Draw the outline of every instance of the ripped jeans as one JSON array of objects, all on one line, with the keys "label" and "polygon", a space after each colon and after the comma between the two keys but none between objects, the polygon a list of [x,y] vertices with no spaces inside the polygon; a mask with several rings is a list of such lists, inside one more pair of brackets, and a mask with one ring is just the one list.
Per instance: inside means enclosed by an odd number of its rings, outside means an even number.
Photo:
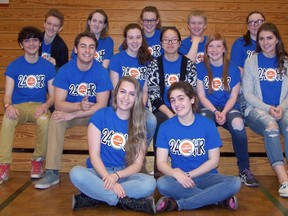
[{"label": "ripped jeans", "polygon": [[[237,109],[231,109],[226,115],[226,121],[222,127],[229,131],[231,135],[233,147],[235,154],[237,158],[237,165],[240,172],[241,172],[245,169],[250,167],[248,149],[247,137],[244,122],[243,117],[239,110]],[[207,117],[215,122],[216,126],[220,126],[216,123],[215,116],[211,111],[206,108],[201,107],[200,111],[200,115]],[[233,128],[233,120],[235,119],[238,118],[242,121],[240,126],[239,129],[234,128],[235,126]],[[216,105],[216,109],[221,112],[224,108]]]},{"label": "ripped jeans", "polygon": [[[281,144],[280,135],[283,133],[284,139],[285,154],[287,158],[288,152],[288,114],[288,110],[283,111],[283,115],[281,119],[277,121],[271,116],[268,112],[254,108],[254,109],[250,111],[248,115],[245,119],[248,126],[255,132],[260,135],[264,136],[265,147],[267,156],[272,167],[279,165],[285,165]],[[267,128],[270,122],[275,125],[275,129],[268,130]]]}]

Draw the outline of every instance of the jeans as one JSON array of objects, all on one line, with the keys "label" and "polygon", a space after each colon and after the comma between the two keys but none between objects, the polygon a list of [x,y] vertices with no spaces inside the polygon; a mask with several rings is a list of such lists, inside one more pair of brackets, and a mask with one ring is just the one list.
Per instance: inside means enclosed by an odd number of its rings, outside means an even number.
[{"label": "jeans", "polygon": [[175,199],[178,205],[178,210],[186,210],[199,208],[207,205],[216,204],[234,195],[240,190],[241,186],[241,182],[237,177],[233,176],[228,176],[224,175],[208,173],[198,177],[192,179],[196,185],[192,188],[184,188],[174,177],[168,176],[164,176],[160,177],[157,181],[157,185],[158,191],[163,195]]},{"label": "jeans", "polygon": [[[72,184],[82,192],[90,197],[107,203],[114,206],[118,203],[118,197],[113,190],[106,190],[104,187],[103,181],[96,171],[92,168],[88,168],[80,166],[77,166],[72,168],[69,174]],[[149,196],[153,194],[156,187],[156,181],[153,177],[146,174],[141,173],[137,173],[132,175],[128,177],[122,178],[117,182],[121,184],[125,191],[126,196],[132,198],[144,198]],[[116,172],[124,169],[126,167],[106,167],[108,173]]]},{"label": "jeans", "polygon": [[[288,154],[288,110],[283,111],[283,117],[277,121],[265,111],[254,108],[254,109],[250,111],[248,115],[245,119],[247,125],[255,132],[260,135],[264,136],[265,147],[267,156],[271,165],[274,166],[281,165],[285,165],[284,160],[280,137],[281,132],[284,137],[284,143],[286,159]],[[267,129],[268,125],[272,123],[275,127],[275,129]]]},{"label": "jeans", "polygon": [[36,159],[40,157],[44,158],[46,157],[48,130],[49,121],[51,113],[50,112],[41,114],[38,118],[35,118],[34,115],[36,108],[42,103],[29,102],[25,103],[12,105],[19,111],[19,115],[17,119],[11,119],[7,118],[5,113],[3,117],[0,135],[0,163],[12,163],[12,152],[15,130],[15,129],[18,124],[22,124],[27,122],[31,122],[36,124],[36,132],[35,147],[32,159]]},{"label": "jeans", "polygon": [[[248,145],[247,137],[244,122],[243,117],[239,110],[235,109],[231,109],[227,114],[226,117],[226,121],[224,125],[222,126],[227,130],[228,130],[231,135],[233,147],[235,154],[237,158],[237,165],[240,172],[244,170],[245,168],[249,168],[250,166],[249,162]],[[200,109],[200,114],[207,117],[215,122],[216,122],[214,114],[209,110],[205,108]],[[238,118],[242,120],[241,125],[238,125],[236,129],[235,125],[233,128],[233,120],[235,119]],[[224,107],[216,107],[217,110],[222,111]]]},{"label": "jeans", "polygon": [[145,109],[146,115],[146,119],[147,135],[147,146],[148,148],[153,138],[157,124],[157,120],[153,113],[147,108]]}]

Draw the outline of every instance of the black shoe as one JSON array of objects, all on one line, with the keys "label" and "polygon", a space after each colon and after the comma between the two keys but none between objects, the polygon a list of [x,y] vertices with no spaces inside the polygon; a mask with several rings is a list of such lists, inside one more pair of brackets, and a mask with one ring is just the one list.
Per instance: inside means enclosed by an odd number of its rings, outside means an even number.
[{"label": "black shoe", "polygon": [[154,214],[156,213],[155,208],[155,204],[154,199],[144,198],[137,199],[133,198],[125,197],[119,199],[119,203],[122,208],[126,210],[131,210],[145,212],[150,214]]},{"label": "black shoe", "polygon": [[92,198],[88,196],[83,193],[79,193],[81,194],[73,195],[72,198],[72,209],[77,209],[85,207],[96,207],[103,202]]}]

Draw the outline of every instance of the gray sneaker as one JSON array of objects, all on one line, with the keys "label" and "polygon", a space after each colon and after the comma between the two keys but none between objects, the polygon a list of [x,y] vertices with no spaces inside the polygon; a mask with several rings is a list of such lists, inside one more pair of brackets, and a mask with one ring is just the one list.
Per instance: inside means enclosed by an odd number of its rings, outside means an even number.
[{"label": "gray sneaker", "polygon": [[281,197],[286,197],[287,199],[288,195],[288,182],[285,182],[281,184],[279,188],[278,192]]},{"label": "gray sneaker", "polygon": [[59,183],[59,174],[54,172],[53,170],[47,170],[42,178],[35,184],[35,188],[38,189],[47,189],[51,187],[51,186]]}]

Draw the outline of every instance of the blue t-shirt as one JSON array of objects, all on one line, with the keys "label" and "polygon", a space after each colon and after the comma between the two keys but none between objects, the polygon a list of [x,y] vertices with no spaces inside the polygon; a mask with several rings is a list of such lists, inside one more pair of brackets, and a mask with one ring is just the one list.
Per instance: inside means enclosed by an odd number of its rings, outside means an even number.
[{"label": "blue t-shirt", "polygon": [[51,56],[51,47],[52,43],[46,45],[43,41],[42,44],[42,50],[41,57],[45,58],[46,59],[50,58]]},{"label": "blue t-shirt", "polygon": [[244,67],[245,60],[249,57],[250,57],[255,53],[256,45],[256,41],[255,41],[251,39],[251,43],[247,46],[245,46],[245,42],[243,36],[236,39],[236,40],[233,45],[231,51],[230,56],[230,60],[234,62],[237,66]]},{"label": "blue t-shirt", "polygon": [[[196,57],[195,63],[197,64],[203,61],[204,59],[204,54],[205,46],[207,38],[207,36],[204,36],[204,40],[200,43],[199,43],[198,47],[198,51]],[[181,41],[181,45],[179,49],[179,53],[184,54],[182,55],[187,55],[192,45],[191,38],[190,36]]]},{"label": "blue t-shirt", "polygon": [[262,92],[263,102],[270,105],[274,106],[278,106],[280,103],[280,97],[283,79],[277,72],[278,64],[276,56],[272,58],[265,57],[261,51],[257,56],[258,60],[258,75],[260,83],[260,87]]},{"label": "blue t-shirt", "polygon": [[[112,167],[125,166],[125,155],[126,155],[124,147],[128,139],[128,120],[121,120],[113,109],[112,107],[107,107],[99,110],[92,115],[89,121],[89,123],[93,124],[101,133],[100,148],[100,156],[106,168],[107,167]],[[88,168],[93,168],[90,158],[87,158],[86,164]]]},{"label": "blue t-shirt", "polygon": [[[198,114],[195,114],[195,120],[191,125],[187,126],[182,125],[179,121],[177,116],[175,116],[161,124],[159,130],[156,142],[156,147],[161,148],[168,149],[171,162],[172,168],[179,168],[184,171],[187,172],[197,168],[208,160],[208,151],[212,149],[217,148],[222,146],[222,142],[218,131],[215,125],[216,124],[209,119]],[[214,169],[209,172],[213,173],[217,173],[217,169]]]},{"label": "blue t-shirt", "polygon": [[180,79],[181,67],[182,55],[179,55],[179,57],[176,61],[172,62],[167,60],[163,55],[162,57],[163,61],[164,79],[164,94],[163,96],[164,102],[167,107],[171,107],[170,101],[167,98],[168,91],[170,87],[174,82],[178,82]]},{"label": "blue t-shirt", "polygon": [[[99,38],[97,47],[96,52],[94,56],[95,60],[101,63],[106,59],[110,60],[113,55],[114,46],[114,42],[112,38],[108,36],[109,37],[103,38]],[[74,58],[76,55],[73,48],[71,56],[71,58]]]},{"label": "blue t-shirt", "polygon": [[[206,96],[209,101],[215,106],[219,106],[224,107],[226,103],[230,97],[231,92],[234,86],[236,86],[240,81],[240,77],[241,77],[239,68],[232,62],[229,63],[228,76],[227,78],[228,82],[228,87],[229,87],[228,91],[224,89],[224,85],[222,79],[223,69],[223,65],[218,67],[216,67],[211,64],[210,65],[212,72],[213,79],[212,84],[212,88],[213,92],[209,93],[209,87],[208,82],[209,84],[208,72],[204,64],[204,62],[203,62],[196,65],[198,79],[202,81],[204,86]],[[238,104],[236,102],[235,107],[239,108],[238,107]]]},{"label": "blue t-shirt", "polygon": [[119,75],[119,80],[124,76],[131,76],[137,79],[142,87],[142,89],[146,80],[147,72],[147,65],[140,65],[137,57],[133,57],[129,56],[125,50],[116,54],[112,57],[109,65],[109,69],[118,73]]},{"label": "blue t-shirt", "polygon": [[146,41],[148,45],[148,48],[150,52],[154,59],[155,58],[156,58],[162,55],[164,52],[161,45],[160,38],[161,31],[158,29],[156,29],[154,35],[151,37],[147,37],[145,36]]},{"label": "blue t-shirt", "polygon": [[90,69],[86,71],[82,71],[78,69],[77,63],[76,59],[72,59],[67,63],[60,68],[53,82],[54,86],[68,91],[66,102],[81,102],[85,95],[89,95],[88,100],[91,102],[96,103],[96,94],[100,92],[109,91],[113,89],[108,70],[103,67],[100,63],[94,60],[92,65]]},{"label": "blue t-shirt", "polygon": [[24,56],[20,56],[20,57],[13,61],[8,65],[4,75],[9,77],[14,80],[14,87],[12,95],[12,103],[16,104],[28,102],[35,102],[46,103],[46,97],[48,86],[48,81],[55,77],[56,73],[54,66],[48,61],[40,57],[36,63],[30,63],[26,61]]}]

